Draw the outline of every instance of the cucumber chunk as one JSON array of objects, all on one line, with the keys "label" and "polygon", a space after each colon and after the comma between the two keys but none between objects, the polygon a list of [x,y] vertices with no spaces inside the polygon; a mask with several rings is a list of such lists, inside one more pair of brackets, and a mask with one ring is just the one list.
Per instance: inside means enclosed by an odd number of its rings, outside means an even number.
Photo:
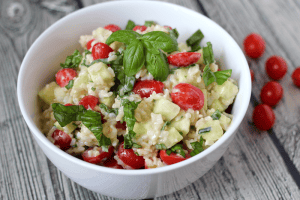
[{"label": "cucumber chunk", "polygon": [[176,128],[176,130],[183,133],[183,136],[186,136],[190,129],[190,120],[188,118],[184,117],[183,118],[177,121],[175,121],[173,120],[170,125],[170,127],[172,127]]},{"label": "cucumber chunk", "polygon": [[223,114],[222,114],[219,120],[220,122],[220,126],[221,124],[222,129],[226,131],[227,130],[231,123],[231,118],[228,117]]},{"label": "cucumber chunk", "polygon": [[57,129],[64,131],[66,133],[70,134],[78,127],[72,123],[65,125],[67,126],[61,127],[60,124],[57,122],[55,122],[54,125]]},{"label": "cucumber chunk", "polygon": [[153,113],[157,114],[161,114],[165,119],[166,121],[170,121],[174,118],[176,117],[180,110],[180,107],[177,105],[168,100],[164,99],[160,99],[156,101],[155,101],[153,109]]},{"label": "cucumber chunk", "polygon": [[168,134],[167,138],[159,141],[159,143],[166,144],[164,145],[168,148],[170,148],[179,142],[183,139],[183,137],[174,127],[170,127],[168,130]]},{"label": "cucumber chunk", "polygon": [[107,65],[101,62],[94,64],[88,68],[88,71],[91,77],[92,81],[96,84],[104,84],[109,83],[114,81],[114,76],[108,69]]},{"label": "cucumber chunk", "polygon": [[152,125],[151,126],[151,121],[146,121],[148,122],[140,122],[142,123],[135,122],[135,124],[133,130],[136,134],[136,136],[134,137],[139,138],[143,135],[148,133],[146,132],[151,129]]},{"label": "cucumber chunk", "polygon": [[203,133],[201,135],[206,141],[205,145],[211,145],[221,137],[222,137],[223,133],[222,126],[221,128],[220,121],[218,120],[213,120],[210,116],[209,119],[205,119],[198,124],[196,124],[197,132],[198,134],[199,130],[206,128],[211,127],[211,129],[209,132]]},{"label": "cucumber chunk", "polygon": [[54,90],[59,87],[56,82],[52,82],[48,84],[38,93],[38,95],[43,101],[49,105],[54,102],[55,97]]}]

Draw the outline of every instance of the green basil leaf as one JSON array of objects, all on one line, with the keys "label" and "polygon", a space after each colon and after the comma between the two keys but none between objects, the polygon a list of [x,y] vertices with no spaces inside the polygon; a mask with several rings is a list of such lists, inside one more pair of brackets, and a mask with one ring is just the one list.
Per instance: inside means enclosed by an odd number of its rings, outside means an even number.
[{"label": "green basil leaf", "polygon": [[209,66],[210,65],[206,65],[204,69],[203,75],[202,77],[205,84],[207,86],[216,81],[216,79],[215,75],[211,70]]},{"label": "green basil leaf", "polygon": [[136,148],[141,148],[142,146],[136,143],[133,143],[133,146],[131,147]]},{"label": "green basil leaf", "polygon": [[176,28],[175,29],[169,30],[169,33],[171,37],[177,40],[179,36],[179,34]]},{"label": "green basil leaf", "polygon": [[167,58],[165,54],[160,50],[159,49],[159,54],[154,54],[148,51],[146,53],[146,67],[148,71],[152,74],[155,80],[164,81],[166,80],[169,74],[169,66],[167,62]]},{"label": "green basil leaf", "polygon": [[190,157],[191,155],[192,157],[198,154],[203,151],[204,151],[203,144],[204,140],[201,135],[200,140],[200,142],[192,142],[191,145],[193,147],[193,151],[190,153]]},{"label": "green basil leaf", "polygon": [[199,44],[195,44],[191,46],[191,51],[189,52],[195,52],[201,49],[201,46]]},{"label": "green basil leaf", "polygon": [[134,112],[140,102],[129,101],[128,99],[123,99],[122,98],[121,103],[123,107],[124,115],[123,119],[126,123],[127,126],[129,130],[133,130],[134,125],[136,121],[135,117],[134,116]]},{"label": "green basil leaf", "polygon": [[156,149],[159,150],[165,150],[168,148],[164,145],[166,144],[156,144]]},{"label": "green basil leaf", "polygon": [[129,44],[124,52],[124,60],[123,58],[124,71],[127,76],[132,76],[134,75],[144,66],[145,60],[144,46],[143,46],[142,42],[136,39]]},{"label": "green basil leaf", "polygon": [[99,107],[105,111],[105,112],[110,113],[115,113],[113,114],[118,115],[118,109],[116,108],[109,109],[105,104],[101,103]]},{"label": "green basil leaf", "polygon": [[91,90],[94,91],[97,89],[93,87],[92,86]]},{"label": "green basil leaf", "polygon": [[216,81],[218,85],[222,85],[225,81],[227,81],[228,78],[231,77],[232,71],[232,69],[228,69],[230,70],[225,70],[214,72],[215,78],[216,76]]},{"label": "green basil leaf", "polygon": [[214,119],[212,120],[219,120],[221,116],[221,112],[218,110],[217,110],[210,116]]},{"label": "green basil leaf", "polygon": [[127,94],[128,94],[128,92],[132,91],[136,80],[134,76],[127,76],[123,73],[119,73],[118,78],[123,75],[124,75],[124,79],[121,79],[121,85],[118,86],[118,92],[119,96],[123,96]]},{"label": "green basil leaf", "polygon": [[121,30],[114,32],[107,38],[106,42],[107,46],[116,41],[124,43],[127,45],[129,45],[132,41],[136,39],[136,38],[141,36],[140,34],[134,31],[130,30]]},{"label": "green basil leaf", "polygon": [[77,114],[80,113],[81,113],[86,110],[83,105],[77,106],[78,105],[69,106],[65,106],[61,104],[57,103],[53,103],[52,106],[53,111],[54,115],[54,118],[57,120],[61,127],[63,127],[70,123],[74,121],[80,121],[80,115]]},{"label": "green basil leaf", "polygon": [[135,137],[136,133],[134,131],[130,130],[129,130],[127,134],[124,135],[124,148],[127,149],[131,149],[135,143],[131,140]]},{"label": "green basil leaf", "polygon": [[84,59],[82,66],[83,65],[87,67],[89,67],[96,63],[102,62],[102,63],[111,65],[112,68],[115,64],[116,65],[118,66],[123,65],[123,54],[119,54],[115,60],[108,61],[108,58],[102,59],[93,60],[90,64],[86,64]]},{"label": "green basil leaf", "polygon": [[125,29],[127,30],[131,30],[136,26],[134,22],[132,20],[128,20],[127,24]]},{"label": "green basil leaf", "polygon": [[198,134],[203,134],[211,131],[211,127],[207,127],[207,128],[200,129],[198,132]]},{"label": "green basil leaf", "polygon": [[165,122],[162,128],[161,129],[161,130],[165,130],[165,127],[171,124],[172,123],[168,121],[166,122]]},{"label": "green basil leaf", "polygon": [[199,49],[197,50],[201,49],[199,47],[201,46],[199,46],[201,41],[204,37],[204,36],[200,29],[199,29],[189,37],[186,41],[187,45],[192,47],[192,51],[195,51],[195,49]]},{"label": "green basil leaf", "polygon": [[[178,153],[184,157],[185,159],[185,155],[186,155],[183,149],[183,145],[181,144],[176,144],[169,149],[169,151],[170,149],[172,153],[173,152],[177,154]],[[169,153],[168,155],[170,155]]]},{"label": "green basil leaf", "polygon": [[148,27],[152,27],[150,26],[157,24],[153,21],[145,21],[144,25]]},{"label": "green basil leaf", "polygon": [[154,54],[159,54],[159,49],[160,49],[168,53],[173,52],[178,50],[178,44],[176,39],[172,37],[167,33],[160,31],[152,31],[141,36],[140,38],[146,46],[147,50]]},{"label": "green basil leaf", "polygon": [[78,50],[75,50],[74,53],[66,58],[65,63],[60,63],[60,66],[63,68],[77,68],[79,65],[83,57],[82,56]]},{"label": "green basil leaf", "polygon": [[210,64],[214,62],[214,56],[212,46],[213,45],[209,42],[207,42],[207,47],[203,47],[203,56],[204,64],[206,65]]},{"label": "green basil leaf", "polygon": [[166,151],[167,155],[169,155],[173,152],[169,149],[167,150]]},{"label": "green basil leaf", "polygon": [[68,85],[65,86],[65,88],[69,90],[69,89],[73,87],[74,81],[73,79],[69,81]]}]

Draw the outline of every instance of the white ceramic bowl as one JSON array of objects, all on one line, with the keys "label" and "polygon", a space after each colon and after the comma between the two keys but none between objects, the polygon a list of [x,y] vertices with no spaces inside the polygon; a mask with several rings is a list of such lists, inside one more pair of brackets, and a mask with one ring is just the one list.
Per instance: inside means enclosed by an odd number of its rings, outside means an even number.
[{"label": "white ceramic bowl", "polygon": [[[67,176],[74,181],[86,188],[105,195],[122,198],[149,198],[168,194],[180,189],[197,180],[209,170],[221,157],[232,140],[246,112],[250,99],[251,87],[250,74],[247,62],[242,51],[229,34],[213,21],[198,13],[180,6],[167,3],[148,1],[115,1],[102,3],[85,8],[72,13],[58,21],[47,29],[33,44],[27,53],[21,66],[18,79],[18,98],[21,111],[35,139],[43,151],[52,162],[56,166]],[[73,54],[74,49],[81,49],[78,42],[80,35],[89,34],[95,29],[112,23],[124,28],[129,18],[139,24],[143,24],[145,20],[153,20],[162,25],[168,25],[172,27],[176,27],[180,34],[179,41],[184,41],[193,33],[200,28],[205,37],[201,44],[205,45],[207,41],[212,41],[215,57],[220,60],[222,67],[233,69],[232,78],[238,81],[239,91],[234,104],[232,112],[234,116],[230,128],[216,143],[201,153],[185,161],[172,165],[156,169],[138,170],[123,170],[107,168],[91,164],[78,159],[62,151],[51,143],[41,132],[35,122],[35,118],[41,110],[38,106],[37,95],[41,88],[54,79],[54,75],[59,69],[59,63],[64,61],[67,55]]]}]

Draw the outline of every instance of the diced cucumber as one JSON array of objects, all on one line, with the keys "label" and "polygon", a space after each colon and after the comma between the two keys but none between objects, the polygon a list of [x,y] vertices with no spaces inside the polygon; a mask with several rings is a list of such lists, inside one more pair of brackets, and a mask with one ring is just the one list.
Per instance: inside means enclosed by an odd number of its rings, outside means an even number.
[{"label": "diced cucumber", "polygon": [[224,107],[224,105],[217,99],[215,99],[212,103],[210,107],[210,108],[214,108],[216,110],[220,110],[218,111],[222,112],[228,107]]},{"label": "diced cucumber", "polygon": [[166,147],[169,148],[173,146],[179,142],[183,139],[183,137],[174,127],[170,127],[168,131],[169,133],[167,138],[164,142],[163,145],[164,143]]},{"label": "diced cucumber", "polygon": [[222,129],[226,131],[228,128],[231,122],[231,119],[223,114],[222,114],[219,120],[220,122],[220,126],[221,124]]},{"label": "diced cucumber", "polygon": [[79,88],[86,87],[86,86],[90,81],[91,80],[88,73],[86,72],[88,71],[81,71],[83,72],[79,73],[79,76],[75,79],[73,87],[73,89],[77,89]]},{"label": "diced cucumber", "polygon": [[201,56],[199,60],[198,59],[197,64],[203,64],[204,63],[203,54],[203,49],[199,49],[201,50],[196,51],[201,54]]},{"label": "diced cucumber", "polygon": [[146,121],[148,122],[140,122],[142,123],[135,122],[135,124],[133,130],[136,134],[136,138],[138,138],[145,134],[147,134],[147,131],[151,129],[152,125],[151,126],[151,121]]},{"label": "diced cucumber", "polygon": [[114,81],[114,76],[110,72],[108,69],[107,65],[101,62],[97,63],[96,63],[89,67],[88,70],[89,73],[93,82],[97,84],[105,84],[103,83],[108,82],[109,83]]},{"label": "diced cucumber", "polygon": [[55,122],[54,125],[57,129],[64,131],[64,132],[69,134],[73,132],[77,127],[77,126],[72,123],[65,125],[67,126],[61,127],[60,124],[57,122]]},{"label": "diced cucumber", "polygon": [[190,129],[190,120],[188,118],[184,117],[182,118],[180,120],[176,121],[173,120],[170,125],[170,127],[173,127],[177,129],[177,131],[182,132],[184,137],[188,133]]},{"label": "diced cucumber", "polygon": [[101,103],[102,103],[111,108],[115,101],[115,97],[116,96],[112,95],[109,97],[105,97],[101,98]]},{"label": "diced cucumber", "polygon": [[153,113],[157,114],[161,114],[165,119],[165,121],[170,121],[179,113],[180,109],[181,108],[177,105],[168,100],[164,99],[160,99],[156,101],[155,101],[153,109]]},{"label": "diced cucumber", "polygon": [[38,93],[38,96],[46,103],[50,105],[50,104],[54,102],[55,97],[54,92],[55,88],[59,88],[59,87],[56,82],[52,82],[48,84]]},{"label": "diced cucumber", "polygon": [[219,120],[213,120],[211,117],[210,120],[207,120],[202,123],[201,124],[197,126],[197,132],[198,134],[199,130],[206,128],[211,127],[211,130],[209,132],[203,133],[201,134],[203,138],[204,139],[206,140],[206,144],[209,145],[211,145],[216,141],[223,135],[223,131],[221,126]]},{"label": "diced cucumber", "polygon": [[226,80],[228,81],[226,81],[221,85],[215,85],[213,89],[216,93],[218,93],[220,98],[226,99],[230,99],[234,97],[235,97],[238,92],[238,87],[230,81]]},{"label": "diced cucumber", "polygon": [[206,89],[201,89],[202,93],[203,91],[204,97],[204,105],[202,109],[204,109],[206,112],[207,108],[208,94],[208,93]]}]

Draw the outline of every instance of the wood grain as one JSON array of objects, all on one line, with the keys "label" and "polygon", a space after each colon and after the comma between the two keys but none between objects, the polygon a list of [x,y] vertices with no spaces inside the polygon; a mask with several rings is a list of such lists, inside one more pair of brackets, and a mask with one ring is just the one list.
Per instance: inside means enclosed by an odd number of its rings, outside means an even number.
[{"label": "wood grain", "polygon": [[[73,182],[62,174],[45,156],[32,137],[26,124],[22,117],[17,103],[16,90],[17,76],[20,65],[25,54],[32,43],[44,30],[56,21],[70,12],[78,8],[78,1],[52,1],[9,0],[0,2],[0,114],[0,144],[2,148],[0,152],[0,199],[114,199],[90,191]],[[244,36],[253,31],[260,33],[266,39],[267,47],[265,55],[258,61],[249,60],[252,69],[256,71],[256,79],[253,85],[253,97],[259,100],[259,90],[268,79],[264,71],[264,62],[269,55],[276,54],[281,55],[287,60],[289,67],[288,75],[280,82],[285,90],[284,100],[275,108],[277,120],[274,132],[299,171],[300,160],[299,127],[297,123],[299,119],[299,90],[293,86],[289,77],[293,70],[300,62],[300,58],[297,52],[300,41],[297,36],[299,32],[299,20],[300,7],[299,3],[289,0],[284,2],[278,0],[274,1],[258,0],[250,1],[217,0],[213,1],[201,1],[204,9],[210,17],[228,31],[241,46]],[[224,155],[208,173],[191,185],[177,192],[157,199],[263,199],[297,199],[300,195],[299,189],[292,177],[272,140],[266,132],[259,133],[250,122],[254,104],[251,104],[246,116],[236,137]],[[165,1],[181,5],[199,12],[203,11],[196,0],[163,0]],[[86,6],[105,1],[81,0],[82,5]]]}]

